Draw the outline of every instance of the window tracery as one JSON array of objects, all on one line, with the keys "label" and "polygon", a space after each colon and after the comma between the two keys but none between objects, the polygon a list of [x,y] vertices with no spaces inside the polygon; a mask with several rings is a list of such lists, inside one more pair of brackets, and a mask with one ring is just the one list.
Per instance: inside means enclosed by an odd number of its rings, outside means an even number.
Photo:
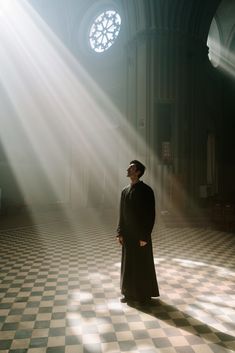
[{"label": "window tracery", "polygon": [[106,10],[97,17],[94,21],[90,29],[89,38],[91,48],[96,52],[99,53],[103,52],[110,48],[113,45],[119,34],[121,26],[121,18],[117,11],[111,10]]}]

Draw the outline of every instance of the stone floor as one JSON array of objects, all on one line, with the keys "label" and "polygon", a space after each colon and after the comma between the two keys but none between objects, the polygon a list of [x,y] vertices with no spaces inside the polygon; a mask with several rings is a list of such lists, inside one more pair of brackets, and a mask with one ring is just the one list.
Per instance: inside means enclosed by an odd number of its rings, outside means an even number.
[{"label": "stone floor", "polygon": [[37,219],[23,215],[8,216],[0,218],[0,353],[71,353],[84,352],[199,353],[222,353],[235,351],[235,236],[231,233],[202,228],[156,226],[152,235],[156,270],[160,291],[160,298],[154,298],[150,306],[136,308],[120,303],[119,277],[120,267],[120,249],[115,239],[116,220],[110,217],[81,217],[71,220],[53,212],[45,212],[37,215]]}]

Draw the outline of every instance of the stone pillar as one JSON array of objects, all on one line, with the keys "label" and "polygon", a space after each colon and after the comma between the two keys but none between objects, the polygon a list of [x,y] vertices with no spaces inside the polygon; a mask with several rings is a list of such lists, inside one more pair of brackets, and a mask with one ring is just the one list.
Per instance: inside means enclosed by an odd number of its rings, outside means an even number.
[{"label": "stone pillar", "polygon": [[[140,31],[128,44],[128,89],[127,112],[128,120],[135,129],[136,135],[132,143],[137,157],[145,161],[151,172],[151,182],[159,192],[161,208],[168,208],[172,206],[172,202],[184,209],[195,202],[199,194],[199,186],[206,182],[206,134],[207,118],[203,92],[206,88],[207,80],[207,49],[205,44],[188,35],[167,30],[161,31],[153,29]],[[162,159],[162,142],[170,142],[171,158],[167,162]]]}]

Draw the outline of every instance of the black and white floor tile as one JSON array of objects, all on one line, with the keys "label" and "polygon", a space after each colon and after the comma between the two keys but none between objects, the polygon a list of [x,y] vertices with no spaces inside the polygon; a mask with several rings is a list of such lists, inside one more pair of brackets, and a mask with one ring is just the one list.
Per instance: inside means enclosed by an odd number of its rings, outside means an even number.
[{"label": "black and white floor tile", "polygon": [[153,233],[153,240],[156,269],[161,295],[159,299],[154,299],[149,307],[136,308],[120,303],[119,279],[121,250],[115,239],[115,222],[99,222],[90,220],[89,224],[79,224],[71,226],[68,222],[58,221],[38,226],[28,226],[0,231],[0,353],[45,353],[116,352],[151,353],[155,352],[168,353],[222,353],[235,352],[235,235],[206,229],[194,228],[174,228],[156,227]]}]

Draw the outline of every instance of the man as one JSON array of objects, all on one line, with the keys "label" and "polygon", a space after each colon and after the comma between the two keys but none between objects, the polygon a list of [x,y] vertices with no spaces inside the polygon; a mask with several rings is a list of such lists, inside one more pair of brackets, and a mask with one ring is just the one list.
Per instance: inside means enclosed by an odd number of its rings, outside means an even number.
[{"label": "man", "polygon": [[130,179],[131,183],[122,190],[120,205],[120,211],[119,222],[117,231],[118,233],[117,238],[122,247],[121,274],[121,292],[124,296],[120,302],[133,302],[140,305],[149,303],[152,297],[158,297],[159,293],[154,264],[152,247],[151,234],[154,225],[155,217],[155,202],[153,190],[142,181],[139,180],[145,172],[145,166],[137,160],[132,160],[127,170],[127,175]]}]

